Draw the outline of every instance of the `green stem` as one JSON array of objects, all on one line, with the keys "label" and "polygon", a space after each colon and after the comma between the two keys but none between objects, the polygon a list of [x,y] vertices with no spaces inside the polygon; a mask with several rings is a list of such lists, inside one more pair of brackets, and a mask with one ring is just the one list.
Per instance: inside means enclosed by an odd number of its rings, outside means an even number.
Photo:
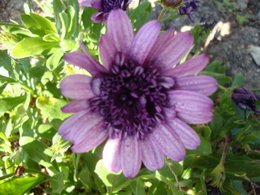
[{"label": "green stem", "polygon": [[226,135],[225,138],[223,139],[225,139],[223,152],[221,158],[220,162],[224,168],[224,166],[225,160],[227,155],[228,141],[228,139]]},{"label": "green stem", "polygon": [[1,177],[0,176],[0,181],[13,176],[15,175],[15,173],[12,173],[5,175]]},{"label": "green stem", "polygon": [[163,8],[158,17],[157,20],[161,22],[161,21],[167,10],[167,7],[163,7]]},{"label": "green stem", "polygon": [[181,191],[183,190],[180,188],[178,177],[167,161],[166,160],[166,164],[170,171],[174,177],[176,181],[178,189]]}]

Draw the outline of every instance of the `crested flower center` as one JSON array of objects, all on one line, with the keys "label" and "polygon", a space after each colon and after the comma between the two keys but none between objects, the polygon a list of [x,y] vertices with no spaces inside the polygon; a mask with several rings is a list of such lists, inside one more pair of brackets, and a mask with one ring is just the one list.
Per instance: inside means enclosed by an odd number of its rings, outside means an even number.
[{"label": "crested flower center", "polygon": [[105,12],[109,12],[113,9],[119,8],[125,10],[127,9],[128,3],[130,1],[126,0],[102,0],[102,11]]},{"label": "crested flower center", "polygon": [[131,136],[136,134],[141,139],[143,139],[147,133],[148,135],[156,125],[158,121],[162,121],[165,117],[164,110],[165,107],[169,107],[168,94],[167,95],[168,90],[174,86],[174,81],[172,78],[163,76],[158,68],[140,65],[130,60],[125,60],[121,58],[111,66],[110,72],[97,77],[92,80],[92,90],[97,96],[89,100],[92,111],[97,112],[104,118],[104,128],[112,130],[111,131],[110,137],[116,137],[120,134]]}]

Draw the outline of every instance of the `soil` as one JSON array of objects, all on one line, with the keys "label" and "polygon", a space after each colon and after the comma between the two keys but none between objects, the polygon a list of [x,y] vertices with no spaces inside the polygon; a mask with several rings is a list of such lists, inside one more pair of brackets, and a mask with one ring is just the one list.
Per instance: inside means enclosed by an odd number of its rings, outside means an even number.
[{"label": "soil", "polygon": [[[204,52],[213,60],[217,60],[222,62],[227,65],[229,75],[234,76],[239,73],[244,74],[244,87],[251,88],[260,88],[260,65],[257,65],[255,61],[250,54],[250,46],[260,46],[260,1],[254,0],[225,0],[226,4],[221,0],[201,0],[199,4],[199,9],[192,14],[195,22],[192,22],[185,16],[179,18],[171,22],[166,22],[165,27],[173,27],[179,30],[184,24],[190,26],[200,23],[202,18],[206,18],[209,22],[216,22],[217,24],[213,30],[213,35],[214,39],[210,41],[207,47],[204,48]],[[18,20],[23,8],[23,3],[27,0],[0,0],[0,21],[10,22],[10,19]],[[239,24],[238,19],[239,17],[246,18],[245,22]],[[161,7],[159,6],[156,10],[160,11]]]}]

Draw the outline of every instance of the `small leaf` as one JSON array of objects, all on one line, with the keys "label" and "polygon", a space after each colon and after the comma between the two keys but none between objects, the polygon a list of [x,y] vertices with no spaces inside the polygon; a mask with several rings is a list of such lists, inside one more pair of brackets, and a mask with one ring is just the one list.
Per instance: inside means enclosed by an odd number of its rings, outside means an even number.
[{"label": "small leaf", "polygon": [[34,37],[32,38],[26,38],[21,41],[18,43],[16,45],[12,50],[11,52],[11,56],[15,58],[22,58],[40,54],[44,51],[58,44],[55,42],[46,42],[42,40],[43,39],[38,37]]},{"label": "small leaf", "polygon": [[24,194],[31,189],[44,181],[44,178],[42,177],[26,177],[22,178],[13,178],[8,180],[0,181],[0,194],[7,195],[22,195]]},{"label": "small leaf", "polygon": [[130,180],[126,178],[120,173],[115,173],[110,171],[106,169],[103,163],[103,160],[100,160],[96,165],[95,173],[96,173],[107,187],[111,187],[113,192],[116,192],[122,189],[128,185],[130,184],[131,180]]},{"label": "small leaf", "polygon": [[7,111],[10,111],[21,103],[25,101],[26,97],[27,96],[22,96],[18,97],[12,97],[4,98],[0,99],[0,114],[1,114]]},{"label": "small leaf", "polygon": [[50,120],[56,119],[60,119],[62,120],[69,116],[69,114],[66,114],[62,113],[61,108],[63,106],[66,104],[66,101],[59,99],[47,97],[38,97],[36,101],[36,107],[40,109],[41,113],[44,117],[46,117]]}]

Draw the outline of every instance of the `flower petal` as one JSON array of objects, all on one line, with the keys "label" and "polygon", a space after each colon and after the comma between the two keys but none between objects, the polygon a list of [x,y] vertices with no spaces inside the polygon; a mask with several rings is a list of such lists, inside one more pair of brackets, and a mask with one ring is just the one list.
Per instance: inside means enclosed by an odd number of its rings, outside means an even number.
[{"label": "flower petal", "polygon": [[106,19],[107,14],[103,12],[98,12],[96,13],[91,16],[91,20],[95,23],[99,23],[105,21],[103,20],[107,20]]},{"label": "flower petal", "polygon": [[112,10],[109,15],[107,20],[108,30],[108,34],[115,47],[118,52],[127,53],[132,43],[133,39],[133,31],[131,23],[125,11],[118,9],[114,10]]},{"label": "flower petal", "polygon": [[104,66],[107,68],[105,69],[109,69],[109,68],[113,62],[116,54],[116,49],[113,44],[108,34],[104,34],[106,35],[102,35],[99,44],[99,50],[100,56]]},{"label": "flower petal", "polygon": [[198,113],[196,114],[203,113],[210,113],[213,107],[213,103],[211,99],[204,95],[200,94],[196,92],[191,91],[179,90],[172,90],[174,91],[169,91],[170,103],[171,105],[175,107],[176,112],[185,113]]},{"label": "flower petal", "polygon": [[175,79],[175,89],[186,90],[190,91],[194,91],[202,94],[208,96],[212,94],[216,91],[218,87],[217,82],[213,77],[207,76],[186,76],[184,77],[180,77]]},{"label": "flower petal", "polygon": [[81,117],[85,115],[85,114],[90,111],[88,110],[84,111],[78,112],[74,114],[65,120],[60,126],[58,131],[59,133],[62,137],[62,138],[71,132],[71,128],[80,121]]},{"label": "flower petal", "polygon": [[78,3],[83,6],[91,7],[91,0],[78,0]]},{"label": "flower petal", "polygon": [[182,113],[177,113],[177,117],[186,122],[192,124],[204,124],[210,122],[213,118],[213,114],[210,112],[203,113],[189,112],[180,112]]},{"label": "flower petal", "polygon": [[100,144],[106,139],[108,135],[108,131],[107,130],[103,128],[103,118],[98,115],[97,115],[91,111],[87,112],[84,116],[80,118],[80,121],[72,127],[71,128],[71,132],[68,134],[64,136],[64,138],[70,141],[74,144],[72,148],[71,148],[73,152],[81,153],[83,152],[87,152],[98,146]]},{"label": "flower petal", "polygon": [[137,137],[135,136],[126,136],[126,137],[122,139],[121,144],[120,152],[121,160],[121,166],[124,176],[131,178],[135,177],[138,173],[140,169],[141,165],[141,157],[140,144]]},{"label": "flower petal", "polygon": [[99,10],[102,9],[102,0],[91,0],[91,6],[95,9]]},{"label": "flower petal", "polygon": [[85,139],[83,140],[79,143],[74,144],[72,148],[70,149],[74,152],[78,153],[82,153],[87,152],[93,149],[102,143],[107,137],[108,136],[107,131],[100,127],[99,128],[93,127],[84,137]]},{"label": "flower petal", "polygon": [[196,56],[188,60],[182,64],[179,65],[170,70],[166,71],[165,74],[170,75],[176,77],[180,77],[197,74],[198,73],[204,69],[209,62],[209,58],[206,55],[202,54],[197,56]]},{"label": "flower petal", "polygon": [[153,46],[160,32],[161,24],[156,20],[152,20],[154,21],[151,21],[142,26],[142,27],[137,33],[135,36],[133,43],[131,47],[131,54],[130,54],[138,63],[142,65]]},{"label": "flower petal", "polygon": [[106,143],[103,150],[103,160],[106,167],[110,170],[114,172],[118,172],[121,170],[120,157],[120,150],[121,138],[113,138],[115,139],[110,138]]},{"label": "flower petal", "polygon": [[66,77],[62,80],[60,84],[61,88],[61,93],[66,97],[73,99],[80,100],[84,99],[88,99],[94,96],[94,95],[91,89],[91,77],[86,76],[86,75],[75,74]]},{"label": "flower petal", "polygon": [[104,69],[100,64],[87,53],[85,52],[70,52],[65,54],[64,59],[70,64],[72,64],[80,67],[86,70],[92,74],[92,75],[96,74],[102,70]]},{"label": "flower petal", "polygon": [[182,161],[185,156],[185,150],[183,144],[179,139],[177,135],[172,131],[170,129],[166,124],[160,124],[159,126],[158,124],[154,131],[150,136],[151,136],[151,139],[162,152],[168,157],[175,161]]},{"label": "flower petal", "polygon": [[182,32],[170,38],[166,43],[161,46],[161,49],[158,50],[155,55],[154,55],[152,60],[154,64],[165,68],[168,69],[172,67],[180,61],[187,53],[190,49],[192,45],[193,41],[193,37],[190,33],[186,32]]},{"label": "flower petal", "polygon": [[142,142],[142,160],[144,164],[149,170],[154,171],[162,168],[164,164],[164,156],[163,154],[160,150],[154,143],[148,135]]},{"label": "flower petal", "polygon": [[67,113],[71,113],[83,111],[88,109],[89,107],[88,100],[87,100],[83,99],[85,100],[80,100],[69,103],[61,108],[62,112]]},{"label": "flower petal", "polygon": [[149,59],[153,59],[157,57],[158,56],[158,52],[163,49],[163,48],[168,41],[173,38],[175,30],[174,29],[170,29],[159,35],[149,54],[147,58],[149,61]]},{"label": "flower petal", "polygon": [[200,144],[200,139],[196,132],[188,125],[182,121],[177,118],[173,118],[175,119],[170,119],[168,124],[177,134],[181,140],[184,145],[185,148],[190,149],[196,149]]}]

